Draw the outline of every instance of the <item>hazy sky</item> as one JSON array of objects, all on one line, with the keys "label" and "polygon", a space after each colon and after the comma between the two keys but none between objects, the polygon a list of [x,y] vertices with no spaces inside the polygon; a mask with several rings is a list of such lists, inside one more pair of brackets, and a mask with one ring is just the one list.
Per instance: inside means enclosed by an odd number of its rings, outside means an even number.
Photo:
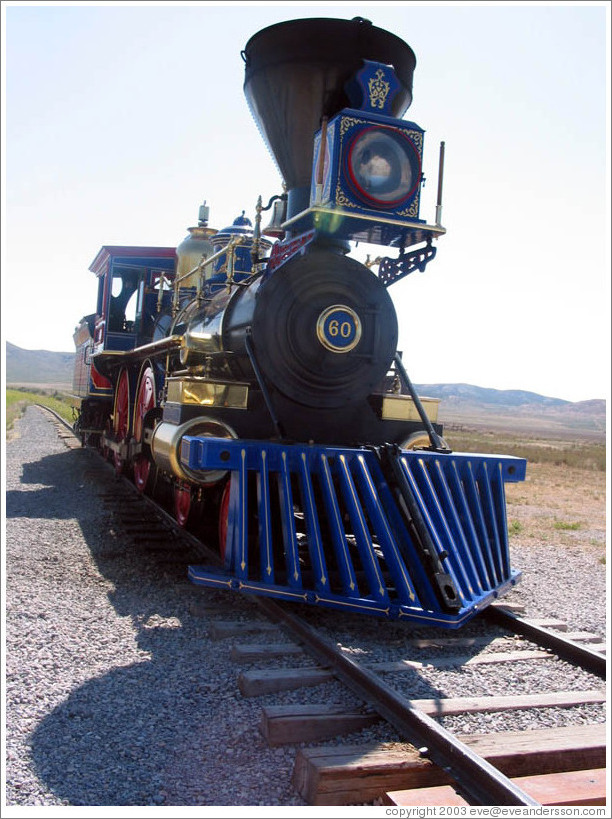
[{"label": "hazy sky", "polygon": [[525,389],[573,401],[608,396],[610,380],[610,284],[609,87],[609,3],[474,4],[449,3],[96,3],[46,4],[2,2],[3,110],[2,339],[27,349],[73,351],[72,333],[80,318],[95,309],[96,281],[87,268],[103,244],[176,246],[196,221],[199,204],[207,199],[213,227],[225,228],[244,209],[252,219],[258,194],[266,199],[281,190],[279,174],[251,118],[242,90],[244,68],[240,53],[249,38],[264,26],[296,17],[365,17],[405,39],[417,54],[413,104],[405,116],[425,128],[425,187],[420,216],[434,222],[439,142],[447,143],[442,222],[449,232],[437,242],[438,255],[424,273],[415,273],[390,289],[400,318],[400,344],[409,373],[416,383],[461,382],[502,389]]}]

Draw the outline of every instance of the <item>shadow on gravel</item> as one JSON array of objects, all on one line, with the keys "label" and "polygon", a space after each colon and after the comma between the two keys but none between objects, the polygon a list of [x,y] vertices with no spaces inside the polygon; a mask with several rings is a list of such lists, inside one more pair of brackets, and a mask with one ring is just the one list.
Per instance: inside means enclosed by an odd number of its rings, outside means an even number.
[{"label": "shadow on gravel", "polygon": [[[191,589],[179,594],[174,583],[185,578],[185,564],[132,545],[120,531],[113,537],[108,525],[114,515],[98,496],[117,484],[112,470],[89,452],[76,450],[45,457],[24,467],[22,482],[38,488],[7,492],[7,517],[76,518],[100,575],[113,586],[95,591],[96,572],[89,567],[83,580],[84,595],[100,594],[101,606],[88,614],[88,620],[67,609],[59,624],[54,616],[52,628],[65,629],[59,634],[49,632],[49,652],[60,642],[64,653],[71,651],[72,663],[65,666],[64,686],[80,663],[78,652],[84,635],[91,634],[91,644],[86,650],[85,673],[95,673],[93,651],[98,649],[101,675],[74,688],[67,698],[36,726],[29,740],[36,773],[48,789],[67,804],[80,806],[163,805],[257,805],[263,788],[250,799],[247,788],[261,776],[272,784],[270,790],[284,791],[288,801],[271,801],[266,804],[296,804],[290,781],[293,754],[286,756],[268,748],[258,731],[251,703],[245,704],[237,689],[238,668],[228,670],[229,645],[211,646],[207,634],[208,619],[190,614]],[[211,591],[206,601],[222,601],[216,614],[230,618],[249,611],[250,604],[238,596]],[[418,697],[434,697],[440,693],[420,679]],[[326,701],[324,686],[313,694],[304,694],[304,702]],[[125,664],[121,666],[121,641],[131,648]],[[133,662],[135,647],[150,654],[140,662]],[[395,624],[388,634],[407,635]],[[34,599],[30,611],[36,617],[38,603]],[[57,604],[62,606],[60,586]],[[352,737],[346,741],[368,741]]]},{"label": "shadow on gravel", "polygon": [[74,493],[81,492],[87,485],[91,485],[91,472],[105,469],[103,463],[99,468],[92,460],[92,453],[67,450],[61,453],[45,456],[39,462],[24,463],[20,483],[25,486],[30,485],[42,487],[26,491],[18,490],[6,490],[6,519],[18,517],[49,519],[66,519],[78,517],[80,500]]},{"label": "shadow on gravel", "polygon": [[[45,788],[67,804],[80,806],[163,805],[233,805],[232,793],[241,793],[245,765],[253,765],[263,744],[255,723],[248,743],[240,742],[234,716],[239,697],[235,674],[221,673],[208,658],[207,619],[190,614],[190,602],[199,598],[195,587],[178,591],[176,582],[187,581],[184,555],[146,550],[133,544],[118,525],[116,534],[113,511],[98,496],[117,487],[113,470],[91,453],[75,450],[43,457],[40,462],[23,465],[22,490],[7,491],[6,517],[49,520],[51,525],[35,529],[45,540],[38,557],[34,544],[16,544],[9,568],[14,573],[11,588],[21,582],[20,549],[28,549],[29,574],[46,571],[45,561],[53,557],[53,575],[45,574],[38,594],[34,589],[10,626],[14,635],[33,617],[42,625],[31,651],[49,657],[49,667],[62,667],[57,674],[61,688],[73,689],[65,700],[35,726],[27,741],[35,772]],[[69,544],[53,540],[54,532],[63,531],[51,522],[76,519],[96,566],[82,560],[83,546],[73,564]],[[34,656],[22,697],[33,703],[37,689],[52,677],[52,672],[42,670],[39,658]],[[217,773],[218,761],[227,755],[236,759],[235,785]],[[38,785],[28,794],[18,790],[13,804],[42,804]],[[93,600],[91,608],[69,605],[83,583],[83,600]],[[211,745],[205,726],[215,724],[214,737],[224,736],[223,746]],[[99,673],[83,684],[69,681]],[[8,723],[21,708],[7,710]],[[55,604],[64,614],[48,614]],[[11,729],[15,734],[25,729],[15,723]],[[142,662],[133,662],[138,652],[144,652]],[[90,634],[89,647],[82,647]]]},{"label": "shadow on gravel", "polygon": [[211,754],[214,773],[217,757],[225,754],[225,748],[207,749],[205,724],[220,719],[206,683],[194,676],[193,667],[183,667],[183,650],[190,650],[179,636],[164,635],[164,649],[154,660],[114,670],[79,687],[37,727],[32,738],[32,752],[38,775],[57,796],[72,805],[85,806],[156,805],[203,805],[234,804],[219,788],[220,783],[211,772],[206,757]]}]

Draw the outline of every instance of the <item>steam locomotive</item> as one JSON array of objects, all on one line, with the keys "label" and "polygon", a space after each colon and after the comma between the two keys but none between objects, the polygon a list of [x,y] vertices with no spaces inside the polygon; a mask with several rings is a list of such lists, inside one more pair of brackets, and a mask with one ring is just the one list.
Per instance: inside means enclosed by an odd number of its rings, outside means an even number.
[{"label": "steam locomotive", "polygon": [[[193,583],[370,615],[455,629],[519,581],[520,573],[510,567],[504,484],[524,479],[526,462],[514,457],[453,453],[437,420],[438,401],[417,395],[398,350],[398,317],[389,293],[390,286],[435,258],[434,242],[446,232],[440,223],[444,143],[440,146],[437,214],[433,225],[420,218],[424,129],[403,117],[411,103],[415,54],[405,42],[367,20],[311,19],[286,21],[260,30],[246,43],[244,89],[248,104],[283,178],[282,192],[256,204],[253,222],[243,213],[226,229],[209,228],[209,206],[201,206],[198,221],[178,247],[103,246],[89,268],[98,278],[97,307],[77,326],[74,389],[80,407],[75,427],[85,445],[98,447],[141,492],[170,495],[178,524],[199,527],[218,548],[223,565],[190,565],[188,574]],[[360,262],[351,255],[357,242],[386,247],[395,254]]]}]

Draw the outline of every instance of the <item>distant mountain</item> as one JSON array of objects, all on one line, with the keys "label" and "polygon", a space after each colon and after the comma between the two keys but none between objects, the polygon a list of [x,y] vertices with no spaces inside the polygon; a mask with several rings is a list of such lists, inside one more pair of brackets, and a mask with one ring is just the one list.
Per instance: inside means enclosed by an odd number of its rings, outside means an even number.
[{"label": "distant mountain", "polygon": [[540,408],[547,407],[559,407],[573,403],[562,399],[547,397],[536,393],[519,390],[502,390],[478,387],[473,385],[458,383],[460,384],[418,384],[418,390],[420,394],[442,399],[445,403],[460,404],[472,404],[511,407],[531,406]]},{"label": "distant mountain", "polygon": [[577,412],[594,415],[605,414],[606,404],[605,399],[593,399],[576,402],[545,396],[532,392],[520,390],[501,390],[481,387],[461,383],[457,384],[422,384],[416,385],[417,390],[420,395],[438,398],[448,407],[465,407],[474,406],[494,408],[505,410],[514,408],[520,411],[530,411],[534,410],[543,411],[551,410],[558,411]]},{"label": "distant mountain", "polygon": [[579,409],[581,413],[596,415],[605,414],[606,408],[606,401],[603,399],[590,399],[569,405],[575,409]]},{"label": "distant mountain", "polygon": [[574,402],[520,390],[500,390],[460,384],[419,384],[415,386],[419,395],[440,399],[438,420],[448,429],[475,426],[495,431],[511,431],[527,436],[536,433],[550,437],[571,438],[586,436],[593,439],[605,440],[606,420],[606,402],[603,398]]},{"label": "distant mountain", "polygon": [[25,350],[7,341],[6,346],[6,384],[45,385],[68,385],[72,383],[75,353],[56,352],[41,350]]},{"label": "distant mountain", "polygon": [[[475,424],[493,429],[538,430],[563,435],[572,435],[581,431],[594,436],[605,434],[606,414],[606,402],[602,399],[574,402],[520,390],[500,390],[461,383],[447,384],[415,384],[419,395],[440,399],[439,420],[446,425],[464,425]],[[68,387],[72,382],[75,353],[25,350],[6,342],[6,384]]]}]

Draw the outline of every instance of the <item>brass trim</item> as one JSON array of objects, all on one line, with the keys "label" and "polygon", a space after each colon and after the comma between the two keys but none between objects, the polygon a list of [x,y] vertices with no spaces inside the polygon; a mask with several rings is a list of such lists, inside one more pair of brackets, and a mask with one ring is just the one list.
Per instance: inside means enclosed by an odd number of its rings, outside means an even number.
[{"label": "brass trim", "polygon": [[218,407],[247,410],[248,401],[248,385],[213,381],[195,378],[169,378],[167,384],[167,401],[185,405],[195,405],[209,407]]},{"label": "brass trim", "polygon": [[320,206],[313,206],[297,214],[282,224],[282,228],[285,230],[289,229],[295,222],[311,214],[315,216],[318,214],[328,214],[337,218],[345,216],[357,220],[365,222],[370,222],[375,221],[379,223],[401,228],[409,228],[439,235],[445,234],[447,229],[442,226],[427,224],[417,221],[386,217],[382,214],[359,214],[344,210],[341,208],[328,208]]},{"label": "brass trim", "polygon": [[117,350],[102,350],[92,354],[91,357],[92,360],[96,358],[107,357],[118,357],[125,358],[130,353],[134,351],[132,350],[123,351]]},{"label": "brass trim", "polygon": [[[384,395],[382,401],[382,420],[410,421],[421,421],[418,411],[414,402],[410,396],[400,395]],[[440,399],[434,398],[421,397],[420,399],[428,418],[433,422],[437,422]]]},{"label": "brass trim", "polygon": [[[362,333],[362,326],[361,321],[357,313],[351,308],[343,304],[334,304],[321,312],[317,321],[316,329],[317,337],[322,346],[334,353],[347,353],[353,350],[360,341]],[[344,321],[340,323],[336,320],[336,335],[344,336],[343,328],[346,324],[349,330],[348,335],[354,334],[353,340],[345,345],[336,345],[329,339],[332,334],[331,327],[326,329],[326,321],[337,311],[342,311],[349,316],[350,321]]]},{"label": "brass trim", "polygon": [[185,436],[190,435],[201,437],[208,437],[236,439],[237,435],[233,429],[224,423],[204,415],[200,415],[178,426],[172,423],[162,421],[155,427],[150,444],[153,460],[161,469],[182,479],[200,484],[209,485],[217,482],[227,474],[227,470],[210,470],[202,469],[192,470],[182,463],[181,455],[182,441]]}]

